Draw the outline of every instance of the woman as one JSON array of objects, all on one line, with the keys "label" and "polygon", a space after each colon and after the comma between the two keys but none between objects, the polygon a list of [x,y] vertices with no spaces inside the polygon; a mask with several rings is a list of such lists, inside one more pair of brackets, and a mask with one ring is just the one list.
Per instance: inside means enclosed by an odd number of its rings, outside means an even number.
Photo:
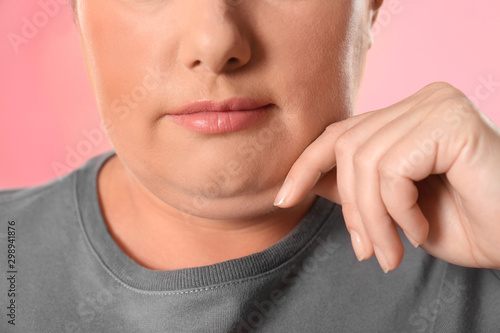
[{"label": "woman", "polygon": [[321,1],[112,1],[75,1],[75,21],[80,34],[87,70],[101,115],[116,152],[100,156],[61,181],[35,189],[5,192],[0,197],[1,210],[9,217],[13,234],[26,239],[16,248],[20,271],[9,284],[2,285],[2,296],[18,281],[23,293],[8,299],[8,322],[2,321],[2,330],[84,332],[247,332],[251,331],[278,332],[340,331],[345,332],[488,332],[498,330],[500,247],[500,209],[495,205],[500,199],[500,133],[458,89],[446,83],[432,83],[394,106],[352,117],[380,0]]}]

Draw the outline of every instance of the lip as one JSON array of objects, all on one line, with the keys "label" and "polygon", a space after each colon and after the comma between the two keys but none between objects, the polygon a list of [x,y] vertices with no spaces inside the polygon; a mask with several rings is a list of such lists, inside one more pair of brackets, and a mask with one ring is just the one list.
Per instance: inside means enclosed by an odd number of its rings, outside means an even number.
[{"label": "lip", "polygon": [[217,134],[240,131],[252,126],[258,122],[267,115],[268,111],[272,108],[273,104],[265,101],[248,98],[231,98],[223,101],[203,100],[194,102],[168,112],[165,116],[177,124],[193,132],[204,134]]}]

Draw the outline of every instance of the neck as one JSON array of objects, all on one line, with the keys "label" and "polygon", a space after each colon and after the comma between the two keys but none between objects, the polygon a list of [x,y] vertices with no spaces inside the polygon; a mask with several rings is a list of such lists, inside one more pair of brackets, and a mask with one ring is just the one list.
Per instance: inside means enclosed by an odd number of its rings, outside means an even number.
[{"label": "neck", "polygon": [[259,252],[273,245],[283,238],[298,224],[314,202],[315,196],[311,195],[297,206],[287,209],[274,209],[265,215],[243,220],[214,220],[188,215],[161,201],[137,181],[115,155],[103,165],[98,177],[98,190],[104,218],[111,235],[122,250],[138,264],[150,269],[162,271],[203,266],[238,258]]}]

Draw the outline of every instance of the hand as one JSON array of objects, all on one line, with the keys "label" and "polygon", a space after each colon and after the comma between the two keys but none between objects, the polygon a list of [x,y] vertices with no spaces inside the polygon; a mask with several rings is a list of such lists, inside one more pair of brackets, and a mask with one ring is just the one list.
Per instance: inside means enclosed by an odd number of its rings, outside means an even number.
[{"label": "hand", "polygon": [[292,167],[276,200],[276,205],[284,208],[296,205],[311,191],[334,202],[341,204],[347,228],[350,232],[354,250],[359,260],[367,259],[375,254],[384,272],[395,269],[402,260],[404,249],[395,224],[402,229],[410,242],[438,258],[460,266],[500,269],[500,130],[481,113],[463,93],[449,84],[440,82],[431,84],[400,102],[383,109],[363,114],[332,124],[305,150]]}]

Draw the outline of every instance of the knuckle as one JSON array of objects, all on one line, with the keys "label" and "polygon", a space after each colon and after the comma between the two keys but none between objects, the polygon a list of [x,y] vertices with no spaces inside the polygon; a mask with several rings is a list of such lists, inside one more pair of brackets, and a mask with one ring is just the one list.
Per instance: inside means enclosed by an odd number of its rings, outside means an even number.
[{"label": "knuckle", "polygon": [[375,156],[369,151],[365,149],[359,149],[353,156],[353,162],[355,167],[360,169],[364,169],[369,168],[375,165],[376,163]]},{"label": "knuckle", "polygon": [[452,85],[446,82],[433,82],[422,89],[420,92],[425,95],[423,102],[431,102],[431,104],[437,103],[441,103],[446,101],[456,99],[456,100],[467,99],[466,95],[461,91]]},{"label": "knuckle", "polygon": [[341,122],[335,122],[330,124],[325,128],[325,132],[327,133],[331,133],[333,134],[339,131],[340,130],[342,130]]},{"label": "knuckle", "polygon": [[345,133],[338,137],[335,143],[335,150],[338,156],[346,156],[349,152],[350,149],[352,149],[351,139],[349,134]]},{"label": "knuckle", "polygon": [[323,135],[327,136],[330,140],[335,141],[335,139],[344,134],[347,129],[345,123],[341,122],[336,122],[327,126],[323,132]]},{"label": "knuckle", "polygon": [[452,93],[459,92],[459,90],[451,84],[447,82],[441,81],[437,81],[432,83],[431,83],[424,87],[424,90],[429,90],[433,92],[440,91],[438,92],[443,92]]},{"label": "knuckle", "polygon": [[479,119],[477,111],[473,106],[468,98],[464,95],[460,96],[449,96],[440,101],[439,106],[435,109],[437,114],[443,119],[445,123],[455,123],[460,125],[473,124]]},{"label": "knuckle", "polygon": [[357,217],[359,213],[356,205],[351,203],[345,202],[346,203],[342,203],[342,211],[347,228],[349,229],[352,227],[359,227],[358,224],[358,219]]},{"label": "knuckle", "polygon": [[395,164],[387,159],[382,159],[379,163],[377,167],[380,178],[385,179],[383,180],[389,183],[387,184],[393,184],[396,179],[397,179],[398,175],[398,170]]},{"label": "knuckle", "polygon": [[442,100],[440,102],[441,108],[450,109],[454,109],[466,111],[471,109],[470,106],[471,106],[466,96],[461,94],[449,94],[445,96],[444,96]]},{"label": "knuckle", "polygon": [[353,156],[353,165],[357,168],[358,168],[363,165],[365,157],[362,153],[358,151]]}]

